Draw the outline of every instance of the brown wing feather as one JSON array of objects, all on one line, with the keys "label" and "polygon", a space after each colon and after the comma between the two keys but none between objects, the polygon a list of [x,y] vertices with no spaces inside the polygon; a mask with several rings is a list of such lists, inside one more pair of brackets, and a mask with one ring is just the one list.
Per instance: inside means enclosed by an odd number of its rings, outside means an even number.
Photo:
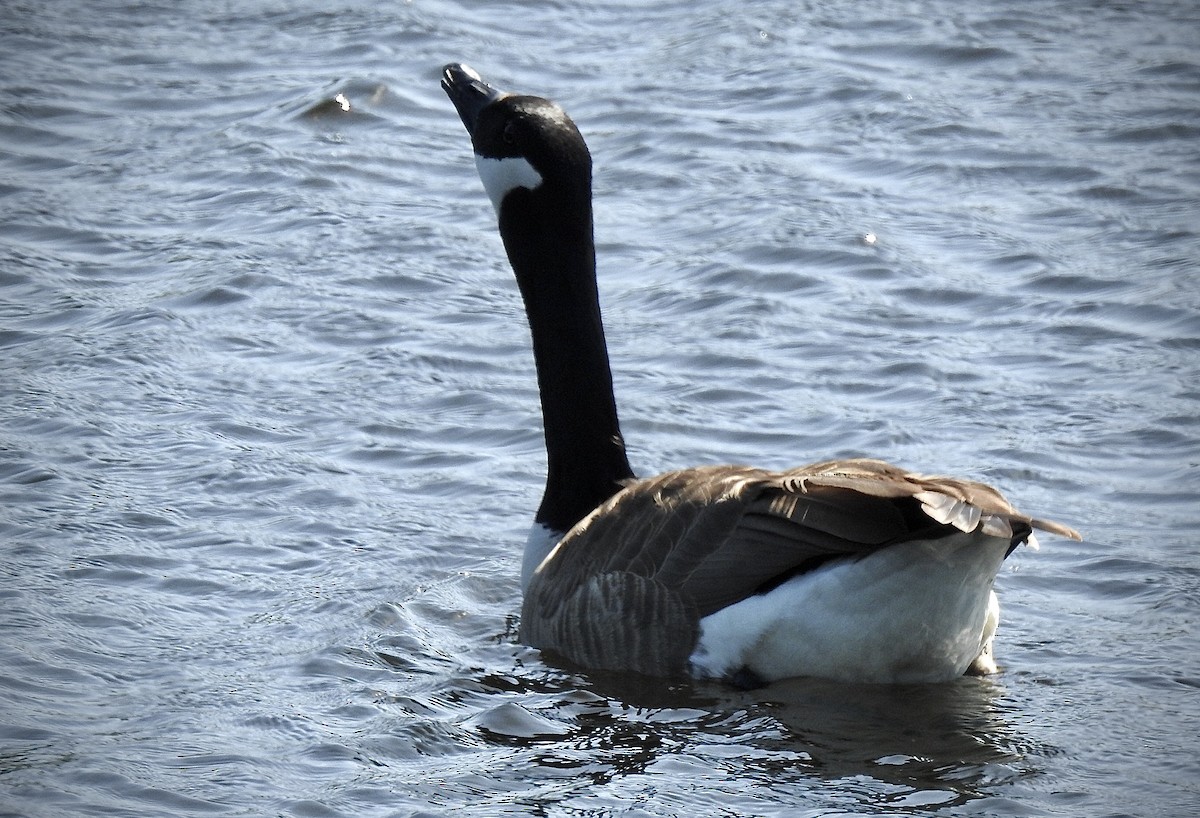
[{"label": "brown wing feather", "polygon": [[1011,536],[1015,545],[1027,537],[1031,526],[1078,539],[1073,529],[1022,515],[992,487],[972,481],[918,475],[880,461],[858,459],[824,462],[781,473],[736,466],[705,467],[668,473],[632,484],[599,507],[570,531],[535,575],[523,604],[521,637],[527,644],[554,651],[587,667],[638,671],[656,676],[681,673],[698,635],[698,619],[831,558],[865,554],[903,540],[989,526],[986,533]]}]

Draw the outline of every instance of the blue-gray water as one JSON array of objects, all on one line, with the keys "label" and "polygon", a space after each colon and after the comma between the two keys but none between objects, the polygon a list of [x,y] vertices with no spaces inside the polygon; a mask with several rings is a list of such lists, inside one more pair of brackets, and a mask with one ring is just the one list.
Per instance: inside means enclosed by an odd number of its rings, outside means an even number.
[{"label": "blue-gray water", "polygon": [[[6,2],[0,44],[0,814],[28,816],[792,815],[1188,815],[1200,808],[1200,479],[1200,16],[1192,3],[950,2],[459,4],[450,2],[90,3]],[[543,461],[534,382],[521,306],[458,118],[437,85],[441,64],[463,59],[501,86],[555,97],[574,115],[595,153],[601,287],[626,435],[639,471],[732,460],[777,467],[861,453],[998,482],[1019,505],[1081,528],[1087,539],[1017,552],[1001,574],[1000,676],[928,688],[857,688],[796,680],[751,697],[712,687],[669,689],[554,669],[513,641],[519,549],[541,489]],[[340,91],[354,106],[351,115],[303,115]]]}]

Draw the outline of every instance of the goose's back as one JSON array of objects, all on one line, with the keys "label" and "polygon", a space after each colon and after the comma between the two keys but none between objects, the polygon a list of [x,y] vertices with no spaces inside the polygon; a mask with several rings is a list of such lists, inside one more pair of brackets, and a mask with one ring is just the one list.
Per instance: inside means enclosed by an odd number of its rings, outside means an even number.
[{"label": "goose's back", "polygon": [[1075,536],[1071,529],[1022,516],[994,488],[974,481],[918,475],[878,460],[854,459],[818,463],[781,473],[740,466],[702,467],[672,472],[630,484],[574,527],[544,561],[528,587],[522,611],[521,640],[583,666],[669,676],[683,674],[703,617],[835,559],[858,557],[898,543],[976,530],[1010,538],[1014,547],[1028,536],[1032,525]]}]

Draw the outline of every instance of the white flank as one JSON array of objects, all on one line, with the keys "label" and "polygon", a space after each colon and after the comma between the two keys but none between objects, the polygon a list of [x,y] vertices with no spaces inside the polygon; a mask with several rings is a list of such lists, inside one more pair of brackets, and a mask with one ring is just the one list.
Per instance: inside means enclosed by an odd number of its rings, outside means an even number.
[{"label": "white flank", "polygon": [[945,681],[961,676],[990,640],[999,616],[991,586],[1010,543],[1006,539],[963,534],[932,541],[917,541],[889,547],[857,560],[840,560],[792,579],[766,594],[754,596],[709,615],[701,621],[701,636],[689,661],[696,676],[722,678],[747,666],[766,681],[796,676],[814,676],[858,682],[905,683]]},{"label": "white flank", "polygon": [[475,159],[478,173],[498,215],[502,201],[509,192],[519,187],[533,190],[542,184],[543,178],[524,157],[509,157],[498,159],[487,158],[476,154]]}]

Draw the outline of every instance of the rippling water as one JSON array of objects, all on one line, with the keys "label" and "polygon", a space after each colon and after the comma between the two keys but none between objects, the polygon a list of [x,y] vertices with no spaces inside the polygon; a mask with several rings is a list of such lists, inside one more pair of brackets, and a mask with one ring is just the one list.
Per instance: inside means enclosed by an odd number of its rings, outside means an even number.
[{"label": "rippling water", "polygon": [[[544,3],[478,8],[446,2],[83,4],[7,3],[0,38],[0,807],[2,815],[841,815],[1187,815],[1199,807],[1200,487],[1200,298],[1197,221],[1200,198],[1200,17],[1190,3],[897,3]],[[595,154],[601,286],[626,434],[641,472],[703,462],[748,461],[772,467],[855,453],[997,481],[1021,505],[1082,528],[1088,540],[1017,553],[1001,575],[1000,677],[925,688],[858,688],[795,680],[750,697],[717,687],[669,688],[552,668],[514,641],[519,548],[541,488],[543,461],[534,381],[521,309],[458,118],[436,84],[441,64],[463,59],[502,86],[556,97],[576,117]],[[349,115],[319,104],[341,93],[353,104]]]}]

